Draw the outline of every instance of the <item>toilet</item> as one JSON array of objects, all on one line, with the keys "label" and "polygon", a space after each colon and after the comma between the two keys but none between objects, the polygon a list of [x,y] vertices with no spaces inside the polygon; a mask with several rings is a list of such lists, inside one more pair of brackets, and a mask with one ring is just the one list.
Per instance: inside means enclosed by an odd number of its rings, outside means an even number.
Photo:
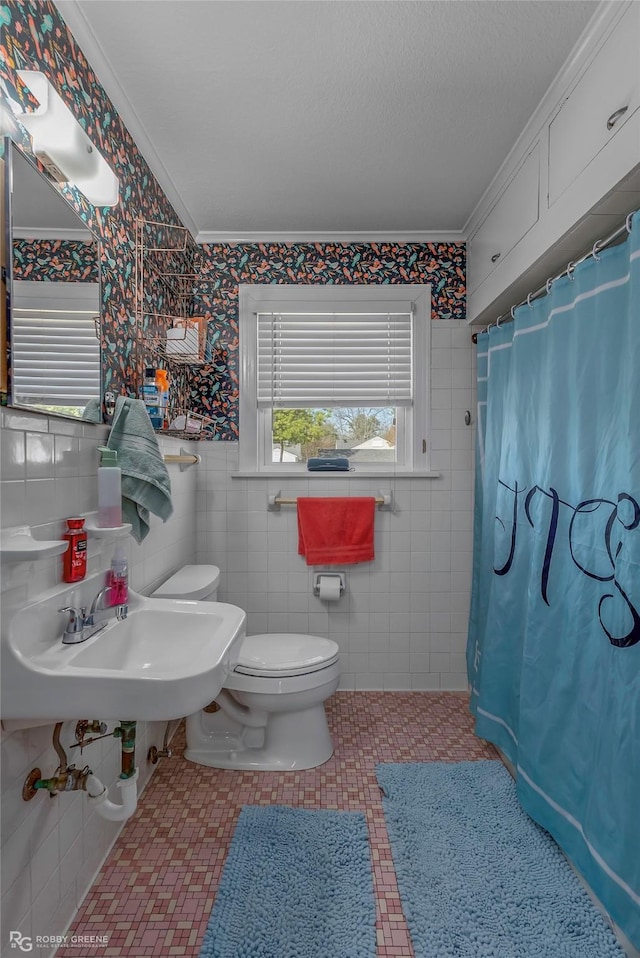
[{"label": "toilet", "polygon": [[[213,703],[186,719],[186,759],[195,763],[216,768],[254,770],[303,770],[324,764],[333,755],[333,745],[323,704],[337,689],[340,673],[338,644],[324,637],[293,633],[247,635],[240,646],[237,664]],[[182,568],[152,593],[154,597],[216,602],[220,571],[215,565],[190,565]]]}]

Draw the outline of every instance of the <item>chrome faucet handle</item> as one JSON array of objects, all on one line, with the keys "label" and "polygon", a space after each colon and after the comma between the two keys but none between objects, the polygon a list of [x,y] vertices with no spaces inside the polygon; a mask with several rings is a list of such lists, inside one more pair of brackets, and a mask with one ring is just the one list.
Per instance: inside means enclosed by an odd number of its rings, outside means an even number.
[{"label": "chrome faucet handle", "polygon": [[67,631],[77,631],[81,630],[84,622],[86,612],[86,608],[84,607],[77,608],[72,606],[66,606],[57,611],[61,613],[69,613],[70,617],[66,632]]},{"label": "chrome faucet handle", "polygon": [[60,608],[58,611],[68,613],[70,617],[65,629],[62,640],[64,644],[70,644],[80,641],[82,636],[86,618],[86,607],[77,608],[72,606]]}]

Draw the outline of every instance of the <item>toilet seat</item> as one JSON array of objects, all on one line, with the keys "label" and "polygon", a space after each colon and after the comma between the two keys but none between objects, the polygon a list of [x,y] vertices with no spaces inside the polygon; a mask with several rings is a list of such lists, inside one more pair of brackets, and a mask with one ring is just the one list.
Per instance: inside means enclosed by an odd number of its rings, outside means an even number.
[{"label": "toilet seat", "polygon": [[327,668],[338,661],[340,647],[333,641],[324,637],[294,633],[271,633],[246,636],[242,643],[234,672],[243,675],[270,678],[301,676]]},{"label": "toilet seat", "polygon": [[340,662],[338,656],[322,667],[310,672],[294,675],[289,673],[281,676],[266,673],[262,675],[244,674],[236,670],[232,671],[225,679],[223,688],[234,692],[253,693],[260,693],[265,698],[269,696],[290,696],[295,693],[321,690],[326,687],[332,687],[326,692],[325,699],[336,690],[331,684],[338,681],[340,674]]}]

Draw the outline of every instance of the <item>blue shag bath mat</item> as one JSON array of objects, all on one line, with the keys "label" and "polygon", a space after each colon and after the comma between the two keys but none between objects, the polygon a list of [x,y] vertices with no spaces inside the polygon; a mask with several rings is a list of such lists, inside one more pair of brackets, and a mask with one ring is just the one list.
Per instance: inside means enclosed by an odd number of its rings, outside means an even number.
[{"label": "blue shag bath mat", "polygon": [[307,810],[282,806],[244,806],[239,817],[223,872],[221,882],[200,953],[200,958],[375,958],[376,948],[374,893],[366,821],[361,813]]},{"label": "blue shag bath mat", "polygon": [[602,915],[592,903],[558,846],[548,834],[531,820],[518,803],[514,781],[499,760],[478,762],[385,764],[377,765],[377,778],[383,793],[383,805],[402,904],[417,958],[624,958],[623,952]]}]

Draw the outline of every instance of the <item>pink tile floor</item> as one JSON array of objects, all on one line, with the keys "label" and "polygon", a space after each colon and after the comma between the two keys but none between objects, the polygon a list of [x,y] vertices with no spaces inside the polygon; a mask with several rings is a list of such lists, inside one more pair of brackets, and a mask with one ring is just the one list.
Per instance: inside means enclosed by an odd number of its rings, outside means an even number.
[{"label": "pink tile floor", "polygon": [[319,768],[297,772],[238,772],[201,767],[183,760],[184,734],[182,726],[172,741],[173,758],[161,761],[131,820],[127,823],[81,907],[69,934],[109,936],[109,946],[99,949],[99,955],[132,958],[182,956],[197,958],[239,811],[244,804],[280,804],[310,808],[356,810],[364,812],[368,821],[377,909],[377,958],[412,958],[413,952],[401,908],[375,772],[377,762],[453,761],[497,758],[494,747],[474,736],[466,693],[338,692],[326,704],[335,744],[333,759]]}]

